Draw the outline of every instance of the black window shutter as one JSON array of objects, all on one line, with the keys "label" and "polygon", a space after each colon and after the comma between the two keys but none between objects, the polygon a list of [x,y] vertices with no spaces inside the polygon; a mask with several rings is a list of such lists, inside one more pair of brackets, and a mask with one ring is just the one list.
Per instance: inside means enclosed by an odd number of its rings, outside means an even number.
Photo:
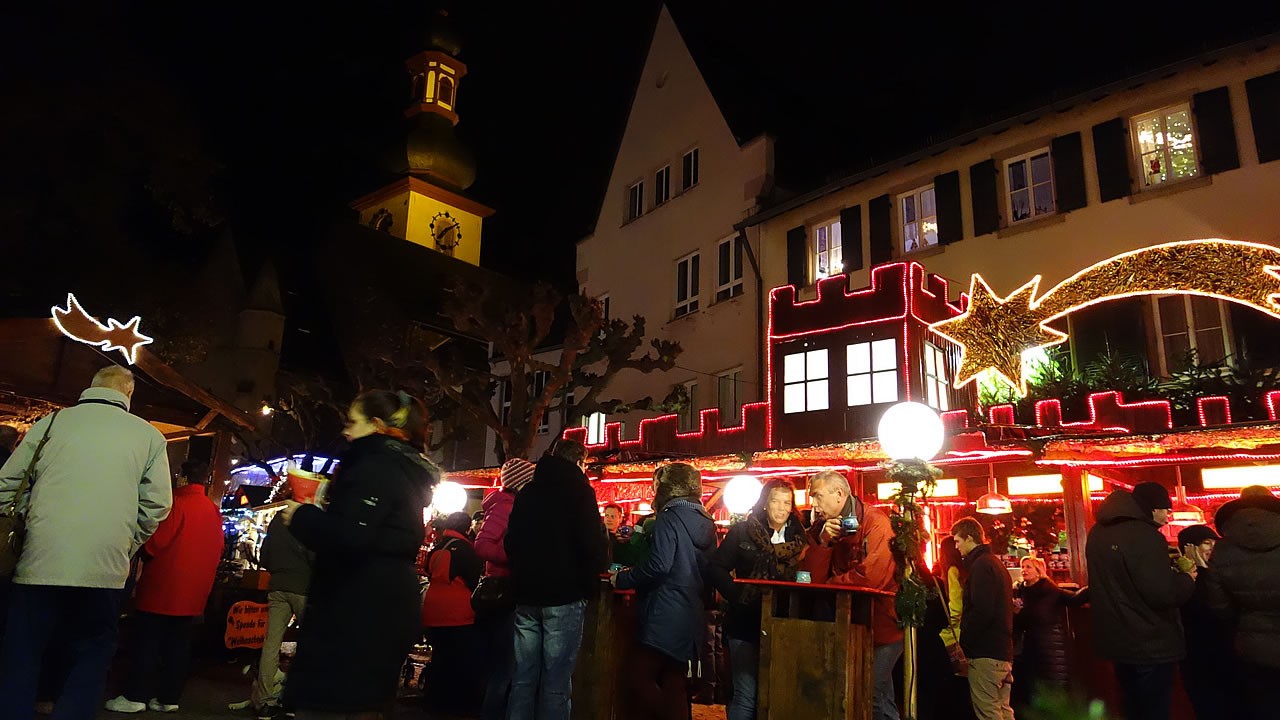
[{"label": "black window shutter", "polygon": [[1215,174],[1239,168],[1240,162],[1228,88],[1225,86],[1193,95],[1192,105],[1199,142],[1197,152],[1200,165],[1207,174]]},{"label": "black window shutter", "polygon": [[1129,196],[1132,191],[1129,164],[1130,153],[1124,119],[1118,118],[1093,126],[1092,131],[1099,184],[1100,196],[1102,202]]},{"label": "black window shutter", "polygon": [[1259,162],[1263,163],[1280,159],[1280,71],[1248,80],[1245,84],[1249,104],[1252,127],[1256,144]]},{"label": "black window shutter", "polygon": [[1054,138],[1051,143],[1051,154],[1054,176],[1054,187],[1056,198],[1056,209],[1060,212],[1067,212],[1085,207],[1087,203],[1081,133],[1077,132]]},{"label": "black window shutter", "polygon": [[995,161],[990,159],[970,166],[971,201],[975,236],[979,236],[992,233],[999,229],[1000,215]]},{"label": "black window shutter", "polygon": [[893,257],[893,244],[891,211],[892,207],[890,197],[885,194],[869,201],[868,207],[869,217],[869,262],[873,266],[891,261]]},{"label": "black window shutter", "polygon": [[787,259],[788,283],[797,287],[803,287],[808,284],[807,241],[805,226],[801,225],[790,229],[787,233]]},{"label": "black window shutter", "polygon": [[938,240],[940,245],[946,245],[963,240],[962,202],[960,188],[960,176],[958,170],[935,177],[934,182],[938,217]]},{"label": "black window shutter", "polygon": [[861,205],[842,209],[840,215],[843,265],[845,273],[860,269],[864,267],[863,257],[861,222],[862,216]]}]

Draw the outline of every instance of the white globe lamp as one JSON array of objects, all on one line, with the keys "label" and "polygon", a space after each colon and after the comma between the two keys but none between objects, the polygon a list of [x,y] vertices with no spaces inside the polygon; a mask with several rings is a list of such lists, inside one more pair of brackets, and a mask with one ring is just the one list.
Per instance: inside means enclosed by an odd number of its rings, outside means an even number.
[{"label": "white globe lamp", "polygon": [[435,488],[433,498],[433,508],[440,514],[447,515],[461,511],[465,508],[468,500],[467,491],[462,485],[452,481],[445,481],[438,484]]},{"label": "white globe lamp", "polygon": [[890,407],[881,418],[878,427],[878,438],[883,451],[891,460],[930,460],[941,450],[944,440],[944,428],[941,418],[934,409],[918,402],[901,402]]},{"label": "white globe lamp", "polygon": [[725,508],[734,515],[742,515],[750,512],[759,499],[763,486],[759,479],[752,476],[743,475],[732,478],[725,486],[723,497]]}]

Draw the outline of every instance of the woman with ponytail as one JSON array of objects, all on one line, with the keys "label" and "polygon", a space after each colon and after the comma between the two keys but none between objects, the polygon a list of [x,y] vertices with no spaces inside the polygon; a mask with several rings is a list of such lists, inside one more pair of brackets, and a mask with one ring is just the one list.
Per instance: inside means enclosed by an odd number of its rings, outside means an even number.
[{"label": "woman with ponytail", "polygon": [[317,555],[297,652],[285,690],[284,705],[299,712],[299,719],[334,715],[376,717],[389,711],[394,702],[402,663],[420,633],[421,600],[415,562],[425,535],[422,512],[431,502],[432,489],[439,479],[439,470],[423,454],[426,422],[424,409],[417,400],[402,392],[372,391],[360,394],[351,405],[343,434],[351,445],[343,455],[325,508],[290,502],[283,512],[294,536]]}]

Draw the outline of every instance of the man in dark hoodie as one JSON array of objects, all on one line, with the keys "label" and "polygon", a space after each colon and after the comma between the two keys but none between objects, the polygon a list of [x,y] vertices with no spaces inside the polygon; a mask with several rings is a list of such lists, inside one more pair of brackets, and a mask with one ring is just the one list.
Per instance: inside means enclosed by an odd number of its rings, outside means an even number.
[{"label": "man in dark hoodie", "polygon": [[571,680],[581,642],[587,598],[593,594],[607,563],[605,535],[594,493],[585,474],[586,449],[580,442],[561,440],[537,464],[532,480],[517,494],[512,507],[504,543],[511,571],[512,594],[516,604],[514,666],[508,709],[508,720],[569,720],[571,707]]},{"label": "man in dark hoodie", "polygon": [[699,471],[685,463],[672,463],[661,467],[654,473],[655,509],[651,549],[643,565],[614,574],[611,579],[617,589],[636,589],[639,601],[639,648],[628,672],[630,697],[644,717],[668,720],[688,717],[690,710],[685,680],[689,662],[696,659],[705,627],[704,616],[705,570],[715,546],[714,522],[701,503],[702,486]]},{"label": "man in dark hoodie", "polygon": [[1280,682],[1280,500],[1269,493],[1251,489],[1249,493],[1222,506],[1215,515],[1215,523],[1223,535],[1211,558],[1208,591],[1210,608],[1235,627],[1234,645],[1247,711],[1238,716],[1248,718],[1274,717],[1276,712],[1276,689]]},{"label": "man in dark hoodie", "polygon": [[1086,549],[1097,653],[1113,662],[1127,720],[1169,720],[1176,664],[1185,657],[1185,643],[1178,610],[1194,593],[1196,572],[1194,565],[1183,572],[1171,567],[1167,545],[1159,529],[1165,523],[1172,504],[1168,491],[1159,483],[1141,482],[1132,491],[1116,490],[1103,501],[1097,513],[1097,523],[1089,532]]}]

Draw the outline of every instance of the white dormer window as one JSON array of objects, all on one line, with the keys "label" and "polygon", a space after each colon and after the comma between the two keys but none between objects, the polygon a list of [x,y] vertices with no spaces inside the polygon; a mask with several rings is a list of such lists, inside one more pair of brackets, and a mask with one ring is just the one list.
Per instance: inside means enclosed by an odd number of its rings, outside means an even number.
[{"label": "white dormer window", "polygon": [[823,349],[791,354],[784,357],[784,413],[789,414],[825,410],[829,409],[829,364],[828,350]]}]

